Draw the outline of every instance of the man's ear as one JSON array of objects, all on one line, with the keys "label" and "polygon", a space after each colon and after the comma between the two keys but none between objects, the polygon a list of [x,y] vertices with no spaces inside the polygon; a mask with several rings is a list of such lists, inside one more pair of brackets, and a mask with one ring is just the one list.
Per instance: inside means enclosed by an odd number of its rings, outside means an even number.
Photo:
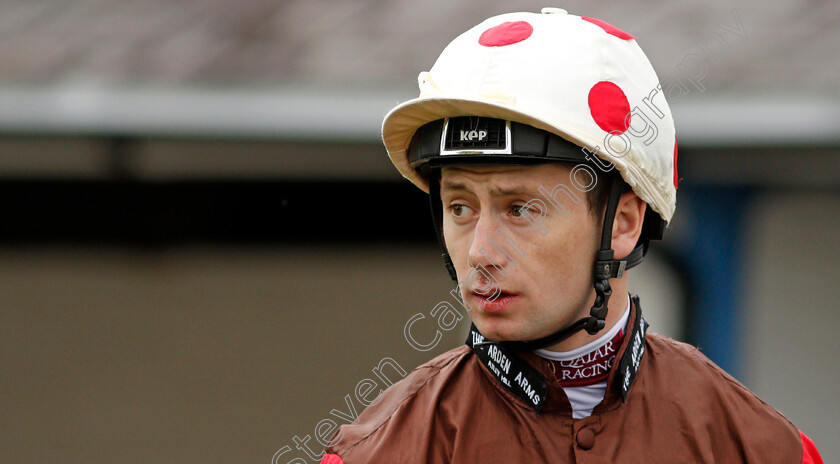
[{"label": "man's ear", "polygon": [[617,209],[612,232],[612,247],[615,259],[623,259],[634,249],[641,233],[645,215],[646,208],[647,204],[631,190],[623,193],[620,198]]}]

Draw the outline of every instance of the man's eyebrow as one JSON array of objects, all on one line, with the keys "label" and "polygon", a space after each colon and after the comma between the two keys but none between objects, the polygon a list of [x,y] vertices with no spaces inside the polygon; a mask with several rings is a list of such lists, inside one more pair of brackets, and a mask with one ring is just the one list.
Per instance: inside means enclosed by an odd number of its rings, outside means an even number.
[{"label": "man's eyebrow", "polygon": [[442,189],[445,190],[466,191],[470,191],[466,184],[455,182],[448,180],[444,180],[441,184]]},{"label": "man's eyebrow", "polygon": [[[535,196],[529,190],[521,187],[505,188],[495,186],[490,189],[491,196]],[[453,191],[464,191],[469,192],[473,191],[465,184],[446,180],[441,183],[443,189]]]},{"label": "man's eyebrow", "polygon": [[534,196],[529,190],[521,187],[507,188],[494,187],[491,188],[491,194],[495,196]]}]

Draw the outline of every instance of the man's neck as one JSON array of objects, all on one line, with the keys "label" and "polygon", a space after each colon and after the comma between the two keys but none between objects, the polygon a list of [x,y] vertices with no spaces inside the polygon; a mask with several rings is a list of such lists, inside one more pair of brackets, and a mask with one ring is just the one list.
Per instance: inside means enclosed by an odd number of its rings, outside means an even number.
[{"label": "man's neck", "polygon": [[604,329],[593,335],[591,335],[584,330],[582,330],[565,340],[546,349],[550,351],[567,352],[591,343],[615,326],[630,307],[630,300],[629,295],[626,290],[622,292],[614,291],[613,295],[608,304],[608,310],[605,327]]}]

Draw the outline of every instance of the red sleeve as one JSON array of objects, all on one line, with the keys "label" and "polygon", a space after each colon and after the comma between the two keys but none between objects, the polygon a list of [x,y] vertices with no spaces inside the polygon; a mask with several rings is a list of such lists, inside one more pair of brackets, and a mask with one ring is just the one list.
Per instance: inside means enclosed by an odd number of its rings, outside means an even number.
[{"label": "red sleeve", "polygon": [[[800,434],[803,447],[803,455],[802,464],[823,464],[823,461],[813,441],[800,431]],[[343,464],[340,459],[335,463],[339,463]]]},{"label": "red sleeve", "polygon": [[[336,454],[325,454],[321,460],[319,464],[344,464],[343,460]],[[819,464],[822,464],[822,461],[820,459]],[[809,462],[814,462],[812,461],[806,461]],[[816,451],[814,447],[815,453]]]}]

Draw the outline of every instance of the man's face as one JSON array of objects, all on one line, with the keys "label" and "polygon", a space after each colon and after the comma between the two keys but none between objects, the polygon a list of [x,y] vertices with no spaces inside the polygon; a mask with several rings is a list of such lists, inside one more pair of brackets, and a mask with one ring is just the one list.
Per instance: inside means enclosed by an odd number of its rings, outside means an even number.
[{"label": "man's face", "polygon": [[590,213],[584,193],[570,189],[580,200],[576,203],[564,193],[558,193],[554,198],[566,211],[555,208],[539,190],[540,186],[549,193],[558,184],[571,186],[568,167],[554,162],[535,166],[473,166],[443,169],[441,176],[441,197],[443,204],[443,229],[446,244],[457,272],[462,297],[471,308],[470,315],[479,330],[491,340],[530,340],[546,336],[586,315],[595,298],[592,283],[592,268],[600,237],[600,222]]}]

